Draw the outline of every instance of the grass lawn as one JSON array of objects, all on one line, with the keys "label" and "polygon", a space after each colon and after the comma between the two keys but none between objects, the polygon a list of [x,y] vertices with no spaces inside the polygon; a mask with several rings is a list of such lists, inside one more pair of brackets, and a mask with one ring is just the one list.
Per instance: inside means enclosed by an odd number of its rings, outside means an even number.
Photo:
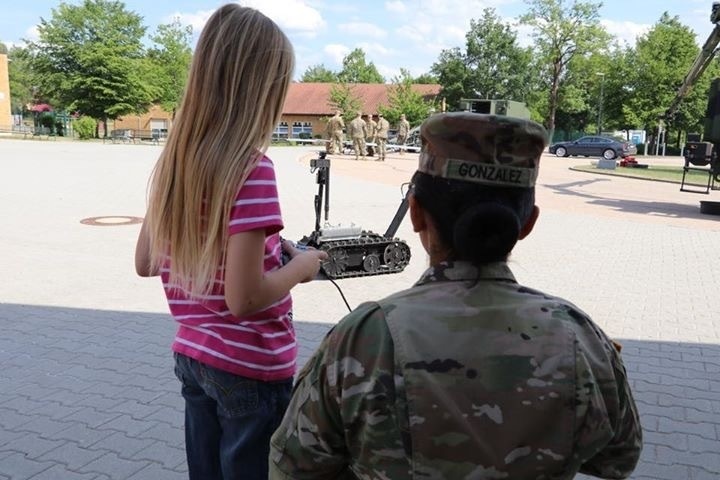
[{"label": "grass lawn", "polygon": [[[599,169],[594,165],[580,165],[570,168],[573,170],[599,174],[620,176],[634,178],[680,184],[682,179],[683,169],[681,166],[670,166],[662,165],[654,166],[650,165],[647,169],[622,167],[618,166],[615,170]],[[706,186],[708,181],[708,176],[705,172],[689,171],[686,177],[686,184],[691,185]]]}]

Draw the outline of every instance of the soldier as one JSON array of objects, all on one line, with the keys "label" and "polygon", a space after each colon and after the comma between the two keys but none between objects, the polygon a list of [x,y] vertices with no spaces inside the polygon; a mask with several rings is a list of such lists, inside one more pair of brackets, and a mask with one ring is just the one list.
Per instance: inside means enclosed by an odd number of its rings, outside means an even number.
[{"label": "soldier", "polygon": [[334,116],[329,119],[327,124],[327,128],[329,143],[328,153],[335,153],[342,154],[343,150],[343,130],[345,127],[344,121],[341,115],[341,111],[337,110]]},{"label": "soldier", "polygon": [[386,146],[388,137],[389,123],[386,119],[383,118],[383,114],[379,112],[378,117],[378,121],[376,127],[375,137],[377,145],[378,155],[376,160],[381,161],[385,161],[386,151]]},{"label": "soldier", "polygon": [[[410,125],[406,118],[404,114],[401,114],[397,132],[396,143],[398,145],[404,145],[407,139],[408,134],[410,127]],[[404,154],[404,149],[400,148],[400,154]]]},{"label": "soldier", "polygon": [[355,153],[355,160],[359,160],[359,156],[361,156],[362,160],[366,160],[365,151],[366,151],[365,140],[367,135],[366,130],[366,124],[364,120],[362,120],[362,113],[357,111],[357,116],[349,123],[348,133],[352,139]]},{"label": "soldier", "polygon": [[[369,143],[376,143],[375,137],[377,128],[377,123],[373,119],[373,115],[370,113],[368,113],[366,123],[366,141]],[[368,156],[373,156],[375,152],[373,146],[369,145],[367,147],[367,152]]]},{"label": "soldier", "polygon": [[429,256],[429,268],[412,288],[357,308],[332,329],[298,377],[290,407],[271,441],[270,478],[315,479],[346,478],[430,479],[573,479],[578,472],[605,478],[625,478],[633,471],[642,450],[641,426],[618,347],[583,311],[567,301],[518,284],[506,261],[517,241],[530,234],[538,216],[534,187],[540,158],[547,144],[547,132],[535,122],[509,117],[456,112],[430,116],[421,127],[422,147],[409,198],[411,222]]}]

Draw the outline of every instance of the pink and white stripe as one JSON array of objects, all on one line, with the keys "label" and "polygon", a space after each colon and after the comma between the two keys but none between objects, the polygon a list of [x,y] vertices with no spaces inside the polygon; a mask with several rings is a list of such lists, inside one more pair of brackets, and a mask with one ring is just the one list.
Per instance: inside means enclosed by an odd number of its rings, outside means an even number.
[{"label": "pink and white stripe", "polygon": [[[223,283],[218,279],[211,294],[194,299],[177,286],[169,284],[169,269],[167,265],[160,272],[171,313],[178,323],[179,327],[172,347],[174,351],[193,358],[208,365],[239,375],[265,381],[286,379],[294,376],[297,347],[292,320],[292,301],[289,293],[264,309],[247,316],[236,317],[231,314],[225,301]],[[229,235],[252,230],[263,229],[266,233],[264,260],[264,271],[269,272],[281,267],[281,247],[278,233],[283,227],[273,164],[269,158],[263,157],[239,191],[228,222]]]}]

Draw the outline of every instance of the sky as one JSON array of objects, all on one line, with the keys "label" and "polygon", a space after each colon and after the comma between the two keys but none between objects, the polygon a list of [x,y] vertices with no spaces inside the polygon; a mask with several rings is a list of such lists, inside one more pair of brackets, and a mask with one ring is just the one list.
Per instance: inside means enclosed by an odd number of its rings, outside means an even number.
[{"label": "sky", "polygon": [[[404,68],[414,76],[428,73],[442,50],[455,47],[463,48],[471,19],[479,19],[486,7],[495,8],[497,15],[516,29],[520,44],[529,45],[533,42],[528,27],[516,26],[518,17],[529,9],[525,0],[367,0],[355,1],[323,0],[238,0],[240,4],[256,8],[274,20],[286,33],[294,45],[296,56],[295,78],[299,79],[308,67],[320,64],[335,72],[342,70],[342,59],[355,48],[363,48],[368,62],[372,62],[389,83]],[[605,0],[600,10],[601,24],[622,43],[633,45],[637,36],[646,32],[659,19],[663,12],[676,16],[696,33],[698,44],[703,44],[714,26],[709,22],[712,0]],[[229,1],[203,0],[125,0],[126,9],[141,15],[150,35],[159,24],[168,23],[177,18],[185,25],[191,25],[196,39],[213,10]],[[40,18],[49,19],[60,1],[40,0],[0,0],[0,40],[9,46],[23,43],[23,39],[36,39]],[[80,4],[82,0],[66,0],[71,4]]]}]

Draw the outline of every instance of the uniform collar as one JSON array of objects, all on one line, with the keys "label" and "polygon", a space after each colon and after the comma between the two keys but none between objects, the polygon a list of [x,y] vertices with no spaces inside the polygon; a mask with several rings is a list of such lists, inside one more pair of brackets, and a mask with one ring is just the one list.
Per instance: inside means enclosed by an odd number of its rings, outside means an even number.
[{"label": "uniform collar", "polygon": [[516,280],[506,262],[496,262],[481,266],[476,266],[464,261],[446,261],[427,269],[415,285],[418,286],[435,282],[450,281],[469,281],[492,280],[508,281],[516,283]]}]

